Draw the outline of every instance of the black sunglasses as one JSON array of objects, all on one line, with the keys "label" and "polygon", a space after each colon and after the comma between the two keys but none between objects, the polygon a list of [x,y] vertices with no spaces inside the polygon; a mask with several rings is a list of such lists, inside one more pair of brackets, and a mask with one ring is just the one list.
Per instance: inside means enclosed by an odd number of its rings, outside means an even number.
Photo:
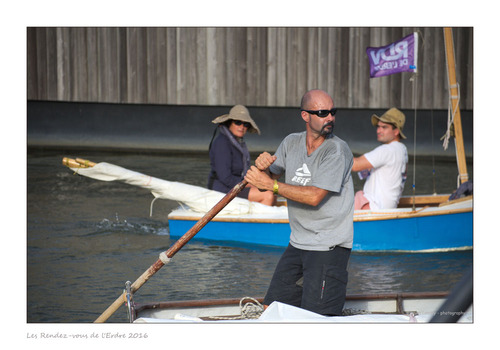
[{"label": "black sunglasses", "polygon": [[251,124],[247,122],[245,122],[238,120],[233,120],[233,122],[235,125],[239,125],[238,126],[243,124],[246,128],[250,128]]},{"label": "black sunglasses", "polygon": [[326,117],[330,114],[334,117],[337,111],[337,108],[333,108],[330,110],[307,110],[301,109],[301,111],[304,111],[311,114],[314,114],[321,118],[325,118]]}]

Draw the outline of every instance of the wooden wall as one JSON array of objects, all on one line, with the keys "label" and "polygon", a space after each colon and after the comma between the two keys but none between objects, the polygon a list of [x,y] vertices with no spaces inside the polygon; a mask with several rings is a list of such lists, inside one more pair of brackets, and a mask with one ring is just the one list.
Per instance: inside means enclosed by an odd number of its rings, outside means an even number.
[{"label": "wooden wall", "polygon": [[[419,73],[416,85],[419,109],[448,109],[447,77],[442,28],[375,28],[237,27],[198,28],[194,27],[136,28],[109,27],[91,28],[50,28],[27,28],[27,96],[29,100],[123,103],[195,105],[231,105],[239,103],[251,106],[298,106],[302,93],[312,88],[323,88],[333,96],[338,108],[413,108],[411,73],[406,73],[370,79],[366,47],[384,46],[418,30],[422,36],[419,49]],[[453,28],[458,78],[461,89],[461,109],[473,110],[473,28]]]}]

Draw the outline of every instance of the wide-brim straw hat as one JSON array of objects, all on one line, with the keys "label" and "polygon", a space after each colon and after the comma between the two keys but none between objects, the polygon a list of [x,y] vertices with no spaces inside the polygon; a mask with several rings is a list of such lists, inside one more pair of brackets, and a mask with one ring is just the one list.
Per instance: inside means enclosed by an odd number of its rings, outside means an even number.
[{"label": "wide-brim straw hat", "polygon": [[406,136],[404,135],[402,130],[404,126],[405,122],[405,115],[398,109],[393,107],[387,111],[380,117],[374,114],[372,115],[371,120],[373,126],[377,126],[378,121],[391,124],[398,128],[400,135],[402,139],[406,139]]},{"label": "wide-brim straw hat", "polygon": [[260,134],[260,131],[257,125],[251,117],[248,110],[245,106],[241,105],[236,105],[230,109],[229,114],[225,114],[218,117],[213,120],[212,119],[212,123],[219,124],[229,120],[238,120],[250,123],[251,126],[248,130],[248,132]]}]

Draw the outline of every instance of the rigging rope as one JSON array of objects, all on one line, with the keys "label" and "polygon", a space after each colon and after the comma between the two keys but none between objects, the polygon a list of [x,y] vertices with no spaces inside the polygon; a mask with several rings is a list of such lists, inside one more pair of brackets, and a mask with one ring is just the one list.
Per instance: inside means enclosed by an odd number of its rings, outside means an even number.
[{"label": "rigging rope", "polygon": [[415,202],[416,174],[416,150],[417,128],[417,89],[416,84],[417,86],[417,81],[418,73],[415,73],[410,79],[410,81],[412,81],[413,94],[414,119],[414,145],[413,168],[413,182],[412,186],[413,196],[413,210],[415,210]]},{"label": "rigging rope", "polygon": [[[451,91],[451,88],[457,88],[457,92],[458,94],[457,96],[453,96],[449,95],[448,106],[448,119],[447,130],[445,134],[442,139],[444,139],[443,144],[444,151],[445,150],[447,150],[449,144],[449,140],[452,135],[453,131],[454,119],[457,112],[460,101],[460,87],[458,83],[457,84],[453,86],[449,86],[449,91]],[[454,109],[452,107],[452,99],[456,99],[458,100],[456,105]]]},{"label": "rigging rope", "polygon": [[431,145],[432,153],[431,151],[432,157],[432,166],[433,186],[433,195],[437,195],[436,186],[436,178],[435,161],[434,142],[434,126],[433,109],[431,109]]},{"label": "rigging rope", "polygon": [[[418,70],[411,76],[410,80],[413,84],[412,85],[412,90],[413,88],[412,94],[414,113],[414,145],[413,168],[413,182],[412,187],[413,199],[412,208],[414,212],[416,205],[415,200],[416,192],[415,194],[416,186],[416,150],[417,128],[417,114],[418,92],[417,86]],[[425,45],[423,34],[418,29],[419,38],[423,39],[422,40],[422,49]],[[416,63],[418,67],[418,62],[416,62]]]}]

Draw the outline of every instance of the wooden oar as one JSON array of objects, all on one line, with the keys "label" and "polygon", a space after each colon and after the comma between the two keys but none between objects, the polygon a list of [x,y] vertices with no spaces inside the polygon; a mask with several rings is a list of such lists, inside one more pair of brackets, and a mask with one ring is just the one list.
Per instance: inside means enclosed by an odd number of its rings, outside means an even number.
[{"label": "wooden oar", "polygon": [[[246,187],[248,181],[244,180],[238,184],[228,193],[210,210],[188,231],[180,238],[166,251],[160,254],[160,258],[133,283],[131,287],[131,292],[134,293],[145,283],[162,267],[193,237],[216,215]],[[94,322],[97,323],[105,322],[120,306],[125,301],[126,293],[125,291],[121,296],[116,299],[114,303],[109,306]]]}]

